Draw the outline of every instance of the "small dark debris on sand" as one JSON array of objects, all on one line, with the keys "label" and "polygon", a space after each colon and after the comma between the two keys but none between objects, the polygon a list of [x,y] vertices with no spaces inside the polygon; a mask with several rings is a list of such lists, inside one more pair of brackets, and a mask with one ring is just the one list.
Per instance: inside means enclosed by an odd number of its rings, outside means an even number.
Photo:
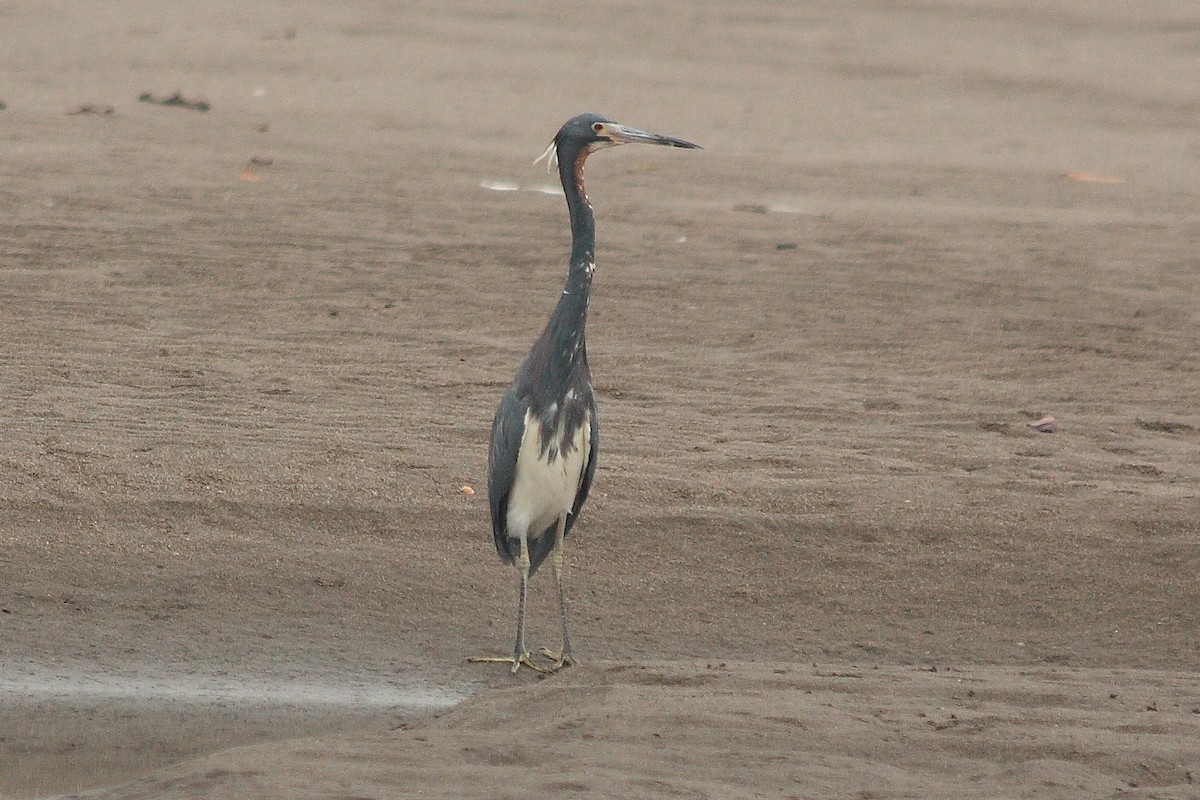
[{"label": "small dark debris on sand", "polygon": [[258,156],[253,156],[244,166],[240,175],[240,180],[251,182],[258,182],[262,180],[261,176],[255,172],[255,167],[266,167],[273,164],[273,158]]},{"label": "small dark debris on sand", "polygon": [[103,106],[89,103],[81,105],[73,110],[65,112],[68,115],[96,115],[109,116],[115,114],[114,106],[108,105]]},{"label": "small dark debris on sand", "polygon": [[5,110],[7,107],[6,103],[2,101],[0,101],[0,111]]},{"label": "small dark debris on sand", "polygon": [[139,96],[139,101],[154,104],[200,111],[206,111],[210,110],[210,104],[204,100],[191,100],[184,97],[180,92],[176,92],[170,96],[165,98],[156,98],[149,92],[145,92]]},{"label": "small dark debris on sand", "polygon": [[1158,420],[1137,418],[1136,423],[1140,428],[1150,431],[1172,434],[1194,434],[1199,431],[1196,427],[1185,423],[1162,420]]}]

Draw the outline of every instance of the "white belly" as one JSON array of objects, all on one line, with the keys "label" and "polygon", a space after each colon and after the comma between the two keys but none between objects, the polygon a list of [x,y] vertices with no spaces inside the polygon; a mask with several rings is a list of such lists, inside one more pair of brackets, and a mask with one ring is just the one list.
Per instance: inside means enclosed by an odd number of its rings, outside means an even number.
[{"label": "white belly", "polygon": [[[541,427],[540,418],[527,411],[522,442],[520,446],[514,484],[510,494],[507,515],[507,529],[510,537],[536,539],[562,516],[572,509],[589,455],[589,420],[585,419],[574,437],[573,446],[562,447],[562,431],[557,431],[553,439],[554,445],[545,455],[540,451]],[[557,453],[553,461],[548,457],[551,452]]]}]

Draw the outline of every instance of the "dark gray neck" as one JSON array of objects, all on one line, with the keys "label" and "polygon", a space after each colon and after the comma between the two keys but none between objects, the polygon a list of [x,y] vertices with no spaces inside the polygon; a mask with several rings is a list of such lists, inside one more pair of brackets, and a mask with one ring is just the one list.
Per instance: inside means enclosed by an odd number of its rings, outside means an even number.
[{"label": "dark gray neck", "polygon": [[[587,360],[585,332],[595,254],[594,216],[583,187],[583,163],[589,153],[579,148],[563,147],[558,152],[560,176],[569,211],[572,236],[572,248],[566,283],[558,302],[543,331],[531,349],[526,364],[531,404],[539,411],[560,404],[570,389],[575,389],[579,397],[585,396],[584,388],[591,384]],[[540,377],[536,384],[531,380],[534,373]]]},{"label": "dark gray neck", "polygon": [[570,271],[562,294],[542,333],[534,343],[527,357],[523,373],[517,381],[525,384],[532,407],[539,413],[550,407],[561,403],[570,390],[575,389],[578,396],[584,397],[586,387],[590,386],[590,373],[587,361],[585,328],[590,294],[590,270],[584,268]]},{"label": "dark gray neck", "polygon": [[572,248],[569,268],[571,272],[590,268],[595,259],[595,236],[594,213],[586,196],[583,180],[584,163],[589,152],[580,148],[564,148],[558,153],[560,176],[569,211],[572,236]]}]

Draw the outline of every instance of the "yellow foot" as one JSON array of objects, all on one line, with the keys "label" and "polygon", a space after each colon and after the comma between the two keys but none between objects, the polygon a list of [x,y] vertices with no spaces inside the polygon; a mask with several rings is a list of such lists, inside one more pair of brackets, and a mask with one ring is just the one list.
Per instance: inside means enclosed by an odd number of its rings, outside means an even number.
[{"label": "yellow foot", "polygon": [[501,657],[497,656],[481,657],[470,657],[466,660],[471,663],[501,663],[512,664],[511,673],[515,675],[519,670],[521,666],[525,666],[539,673],[546,673],[553,670],[534,663],[531,658],[531,653],[526,652],[519,656]]},{"label": "yellow foot", "polygon": [[555,662],[553,666],[547,671],[554,672],[566,667],[575,665],[575,661],[569,652],[556,652],[552,651],[548,648],[544,647],[540,649],[540,655]]}]

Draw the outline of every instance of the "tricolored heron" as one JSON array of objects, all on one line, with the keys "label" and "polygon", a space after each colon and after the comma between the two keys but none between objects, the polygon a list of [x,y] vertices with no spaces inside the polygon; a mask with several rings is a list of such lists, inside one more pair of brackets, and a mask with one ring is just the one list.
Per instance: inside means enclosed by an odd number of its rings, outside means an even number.
[{"label": "tricolored heron", "polygon": [[[485,657],[470,660],[511,663],[513,675],[524,665],[542,673],[573,664],[562,579],[563,541],[572,528],[586,500],[595,474],[599,435],[597,411],[586,354],[585,329],[595,257],[594,214],[584,190],[584,164],[588,156],[599,149],[633,142],[699,150],[692,142],[631,128],[596,114],[582,114],[566,121],[542,156],[557,164],[569,211],[572,245],[565,287],[541,335],[534,342],[500,402],[493,421],[489,459],[489,501],[495,545],[502,562],[518,566],[520,577],[516,639],[512,657]],[[534,663],[524,641],[525,611],[528,580],[548,556],[552,556],[562,625],[562,646],[557,653],[544,649],[540,652],[553,662],[549,668]]]}]

